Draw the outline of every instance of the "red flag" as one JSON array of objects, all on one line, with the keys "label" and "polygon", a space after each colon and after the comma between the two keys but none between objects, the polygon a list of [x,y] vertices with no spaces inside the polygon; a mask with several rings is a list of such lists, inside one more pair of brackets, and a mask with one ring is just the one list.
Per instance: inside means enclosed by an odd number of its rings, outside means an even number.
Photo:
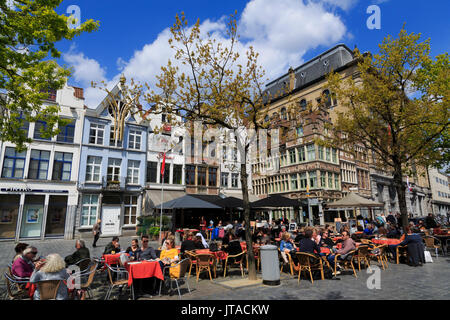
[{"label": "red flag", "polygon": [[388,125],[388,135],[391,136],[391,127],[392,126]]},{"label": "red flag", "polygon": [[163,159],[161,167],[161,175],[164,176],[165,164],[166,156],[165,152],[163,155]]}]

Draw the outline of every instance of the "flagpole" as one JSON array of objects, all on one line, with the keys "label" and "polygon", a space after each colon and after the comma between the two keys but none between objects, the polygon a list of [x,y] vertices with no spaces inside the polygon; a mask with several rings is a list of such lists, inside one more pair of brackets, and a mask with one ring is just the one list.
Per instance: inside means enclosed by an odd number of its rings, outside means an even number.
[{"label": "flagpole", "polygon": [[[159,240],[159,244],[161,244],[162,226],[162,216],[163,212],[164,194],[164,173],[166,172],[162,171],[166,168],[162,167],[161,169],[161,173],[163,174],[160,175],[162,180],[161,197],[160,222]],[[165,165],[165,153],[163,153],[163,159],[161,163],[161,167]]]}]

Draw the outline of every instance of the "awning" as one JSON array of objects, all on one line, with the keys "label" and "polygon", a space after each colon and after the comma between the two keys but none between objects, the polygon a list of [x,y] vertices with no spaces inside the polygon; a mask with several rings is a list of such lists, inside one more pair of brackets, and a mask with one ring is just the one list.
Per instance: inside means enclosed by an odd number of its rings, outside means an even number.
[{"label": "awning", "polygon": [[[147,207],[147,203],[148,204],[148,208],[159,208],[161,204],[161,190],[157,190],[151,189],[153,190],[146,190],[145,203]],[[164,202],[176,199],[186,195],[186,191],[172,190],[164,190]]]},{"label": "awning", "polygon": [[221,207],[209,202],[200,199],[190,195],[185,195],[185,196],[172,200],[163,203],[162,205],[163,209],[222,209]]},{"label": "awning", "polygon": [[271,208],[292,207],[297,207],[302,206],[302,204],[299,200],[287,198],[280,195],[274,195],[251,203],[251,208]]},{"label": "awning", "polygon": [[[242,192],[241,190],[238,190],[238,192],[227,191],[223,191],[223,195],[226,197],[233,197],[241,200],[243,199]],[[252,202],[260,200],[261,199],[257,196],[249,192],[248,197],[249,195],[249,201]]]},{"label": "awning", "polygon": [[353,208],[357,207],[361,208],[384,207],[383,203],[376,202],[372,200],[364,198],[355,193],[351,192],[343,198],[335,202],[326,203],[326,207],[329,208]]},{"label": "awning", "polygon": [[223,208],[243,208],[243,200],[233,197],[227,197],[216,202],[215,204],[222,207]]}]

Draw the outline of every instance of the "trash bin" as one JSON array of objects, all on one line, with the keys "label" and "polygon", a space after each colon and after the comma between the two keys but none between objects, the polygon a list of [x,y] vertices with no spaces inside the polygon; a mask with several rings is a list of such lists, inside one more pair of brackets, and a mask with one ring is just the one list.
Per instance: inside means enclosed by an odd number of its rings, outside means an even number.
[{"label": "trash bin", "polygon": [[265,245],[260,247],[261,264],[263,284],[275,286],[280,284],[280,271],[278,255],[278,250],[277,246],[271,245]]}]

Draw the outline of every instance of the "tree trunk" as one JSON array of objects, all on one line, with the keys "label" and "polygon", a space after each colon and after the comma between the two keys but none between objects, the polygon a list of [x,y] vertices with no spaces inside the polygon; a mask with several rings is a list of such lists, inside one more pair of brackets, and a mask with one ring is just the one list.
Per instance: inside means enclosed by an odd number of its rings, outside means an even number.
[{"label": "tree trunk", "polygon": [[408,224],[408,219],[406,201],[406,197],[405,186],[403,182],[403,178],[402,167],[400,162],[396,162],[395,164],[394,162],[394,170],[393,181],[398,197],[400,211],[401,217],[400,217],[402,225],[402,228],[405,232],[405,229]]},{"label": "tree trunk", "polygon": [[248,176],[246,168],[246,151],[244,154],[244,160],[241,164],[241,183],[243,198],[244,215],[245,227],[245,234],[247,250],[248,274],[249,280],[257,280],[256,270],[255,255],[254,257],[253,247],[252,236],[250,228],[250,207],[248,191]]}]

